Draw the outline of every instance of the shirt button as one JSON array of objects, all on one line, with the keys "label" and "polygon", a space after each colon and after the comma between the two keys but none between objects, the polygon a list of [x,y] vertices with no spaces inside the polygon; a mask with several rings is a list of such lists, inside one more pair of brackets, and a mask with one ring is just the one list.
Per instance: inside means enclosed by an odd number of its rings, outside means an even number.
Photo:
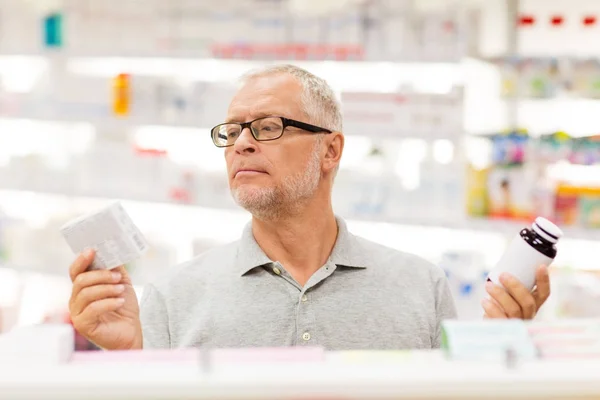
[{"label": "shirt button", "polygon": [[302,337],[304,341],[308,341],[312,338],[311,337],[310,333],[306,332],[305,332]]},{"label": "shirt button", "polygon": [[279,268],[275,267],[274,266],[273,271],[276,275],[281,275],[281,270]]},{"label": "shirt button", "polygon": [[302,302],[306,302],[308,299],[307,295],[306,294],[302,296],[301,300]]}]

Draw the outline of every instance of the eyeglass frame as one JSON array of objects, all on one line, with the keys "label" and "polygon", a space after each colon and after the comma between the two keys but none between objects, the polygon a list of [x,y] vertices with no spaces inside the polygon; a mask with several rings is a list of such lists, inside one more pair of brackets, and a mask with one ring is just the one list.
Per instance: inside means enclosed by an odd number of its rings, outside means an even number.
[{"label": "eyeglass frame", "polygon": [[[247,128],[255,140],[259,142],[265,142],[280,139],[283,135],[286,128],[291,126],[313,133],[323,133],[330,134],[334,131],[314,125],[292,119],[279,116],[264,116],[244,123],[230,122],[222,123],[215,126],[210,130],[211,139],[216,147],[221,148],[225,148],[233,146],[235,142],[229,145],[221,146],[216,144],[212,133],[220,126],[233,124],[241,126],[240,135]],[[251,128],[251,124],[257,121],[269,118],[278,118],[282,120],[282,126],[281,133],[278,137],[266,139],[258,139]]]}]

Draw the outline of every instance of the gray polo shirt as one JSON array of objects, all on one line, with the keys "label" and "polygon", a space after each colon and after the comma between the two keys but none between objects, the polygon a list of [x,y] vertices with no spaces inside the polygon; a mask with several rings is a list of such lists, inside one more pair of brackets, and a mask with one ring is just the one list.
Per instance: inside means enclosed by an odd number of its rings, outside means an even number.
[{"label": "gray polo shirt", "polygon": [[444,273],[440,269],[418,257],[391,249],[355,236],[348,231],[345,222],[338,218],[338,238],[328,262],[319,269],[302,288],[286,271],[285,266],[267,257],[254,239],[250,224],[245,228],[241,240],[209,251],[169,271],[163,279],[145,288],[141,302],[141,316],[145,348],[209,347],[213,348],[238,347],[320,346],[330,350],[367,349],[428,349],[440,346],[440,321],[455,317],[455,308]]}]

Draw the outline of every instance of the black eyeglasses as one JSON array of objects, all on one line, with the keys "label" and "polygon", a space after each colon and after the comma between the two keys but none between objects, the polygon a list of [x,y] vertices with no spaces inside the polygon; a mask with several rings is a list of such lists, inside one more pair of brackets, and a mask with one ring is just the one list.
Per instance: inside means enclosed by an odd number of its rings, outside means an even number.
[{"label": "black eyeglasses", "polygon": [[214,144],[218,147],[229,147],[233,145],[244,129],[249,128],[251,133],[255,140],[260,141],[272,141],[280,138],[287,127],[295,127],[313,133],[332,133],[332,131],[324,128],[287,118],[270,116],[271,117],[262,117],[246,123],[226,123],[220,124],[211,129],[211,136]]}]

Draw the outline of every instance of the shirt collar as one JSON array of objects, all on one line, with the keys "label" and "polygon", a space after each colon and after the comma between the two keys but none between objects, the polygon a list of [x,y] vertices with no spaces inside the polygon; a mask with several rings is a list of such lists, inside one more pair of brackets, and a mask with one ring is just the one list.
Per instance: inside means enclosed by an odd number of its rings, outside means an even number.
[{"label": "shirt collar", "polygon": [[[339,266],[354,268],[366,268],[366,261],[356,237],[350,233],[344,220],[336,216],[338,228],[338,236],[330,257],[328,261]],[[274,261],[269,259],[257,243],[252,232],[252,224],[250,221],[245,227],[238,248],[236,259],[236,266],[242,276],[254,269],[273,263]]]}]

